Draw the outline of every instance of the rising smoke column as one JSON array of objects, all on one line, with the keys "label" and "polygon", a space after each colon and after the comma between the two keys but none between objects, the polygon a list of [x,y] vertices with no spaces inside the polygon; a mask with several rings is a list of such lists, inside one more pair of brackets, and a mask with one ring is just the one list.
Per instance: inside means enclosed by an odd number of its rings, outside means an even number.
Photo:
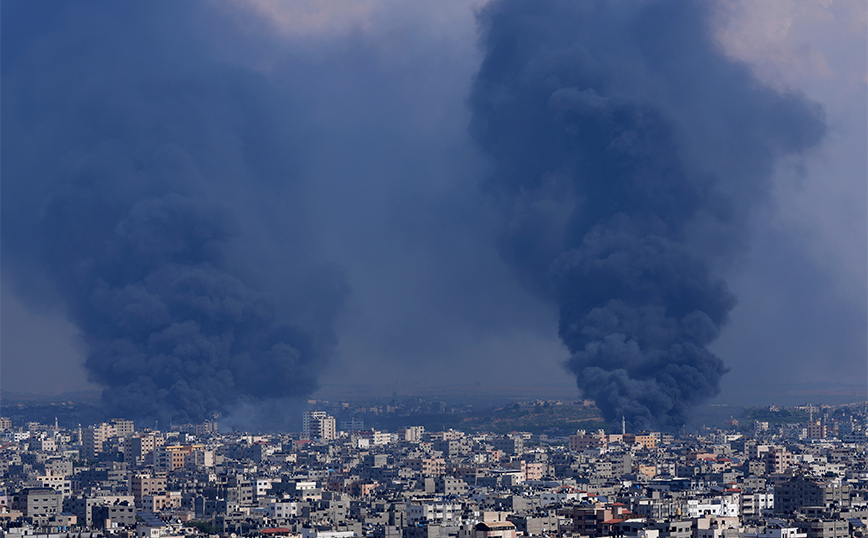
[{"label": "rising smoke column", "polygon": [[[277,196],[291,191],[295,145],[287,114],[293,107],[262,75],[215,61],[202,39],[194,38],[197,3],[128,3],[123,5],[85,2],[76,5],[17,3],[4,4],[4,23],[3,64],[3,183],[2,216],[4,270],[25,297],[44,296],[62,303],[64,312],[80,331],[90,378],[103,387],[103,401],[110,416],[177,422],[202,421],[212,414],[312,393],[332,340],[328,316],[319,316],[322,325],[296,323],[305,318],[284,302],[299,287],[321,305],[338,305],[344,292],[340,279],[316,268],[317,278],[303,280],[310,251],[298,202]],[[282,287],[267,286],[258,266],[284,259]]]},{"label": "rising smoke column", "polygon": [[[70,236],[68,219],[80,217],[86,209],[78,205],[81,197],[98,193],[75,191],[71,196],[58,196],[49,202],[46,213],[59,218],[45,221],[46,235],[58,241],[47,250],[52,255],[74,248],[53,275],[88,348],[85,365],[94,381],[104,386],[103,399],[108,409],[125,417],[158,418],[167,421],[202,421],[212,413],[228,411],[242,396],[263,399],[307,396],[316,387],[317,357],[310,335],[276,321],[273,302],[244,282],[226,266],[223,244],[231,235],[230,210],[197,198],[173,194],[143,198],[120,212],[119,218],[111,223],[112,233],[103,237],[85,259],[81,250],[82,238]],[[94,212],[107,211],[107,206],[96,206]]]},{"label": "rising smoke column", "polygon": [[721,55],[710,30],[709,2],[579,2],[571,0],[508,0],[492,3],[481,14],[483,61],[472,89],[473,134],[494,165],[484,186],[499,221],[499,251],[530,287],[556,304],[560,314],[559,333],[571,355],[566,364],[583,395],[594,400],[611,423],[625,416],[632,428],[674,428],[684,423],[691,406],[716,395],[727,367],[708,347],[716,339],[736,301],[723,278],[724,268],[746,247],[746,224],[752,207],[766,198],[777,161],[814,147],[825,133],[821,110],[797,95],[777,93],[760,85],[745,68]]}]

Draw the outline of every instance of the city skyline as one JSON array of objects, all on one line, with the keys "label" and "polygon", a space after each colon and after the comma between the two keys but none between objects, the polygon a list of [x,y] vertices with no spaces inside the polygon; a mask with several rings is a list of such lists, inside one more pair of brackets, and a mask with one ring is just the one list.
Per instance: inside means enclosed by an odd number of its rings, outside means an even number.
[{"label": "city skyline", "polygon": [[[424,416],[402,413],[403,426],[366,428],[354,414],[398,411],[390,406],[348,406],[341,402],[310,402],[302,432],[221,432],[216,421],[149,428],[121,418],[72,428],[40,422],[16,409],[14,418],[0,416],[3,491],[0,491],[0,533],[9,538],[33,535],[84,537],[97,530],[112,535],[130,532],[162,538],[196,535],[275,535],[301,538],[404,537],[516,538],[520,536],[658,536],[678,538],[839,538],[863,536],[868,514],[865,490],[865,405],[754,409],[743,422],[731,419],[722,427],[702,427],[698,433],[606,431],[591,423],[587,427],[537,431],[429,427],[413,421]],[[324,409],[355,413],[335,430],[336,420]]]}]

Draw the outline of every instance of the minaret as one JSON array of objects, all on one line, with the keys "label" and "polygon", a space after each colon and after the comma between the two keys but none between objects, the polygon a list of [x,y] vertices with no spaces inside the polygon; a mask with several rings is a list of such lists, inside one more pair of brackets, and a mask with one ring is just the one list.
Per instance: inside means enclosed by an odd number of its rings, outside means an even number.
[{"label": "minaret", "polygon": [[622,436],[626,434],[626,429],[625,416],[622,415]]}]

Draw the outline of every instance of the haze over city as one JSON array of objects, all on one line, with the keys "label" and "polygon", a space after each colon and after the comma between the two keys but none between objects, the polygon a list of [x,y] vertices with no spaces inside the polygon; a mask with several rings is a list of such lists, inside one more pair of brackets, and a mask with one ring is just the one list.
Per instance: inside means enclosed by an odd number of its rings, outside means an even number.
[{"label": "haze over city", "polygon": [[210,416],[272,409],[343,386],[383,387],[384,394],[441,386],[538,387],[595,400],[608,421],[625,415],[632,427],[677,428],[696,405],[864,401],[868,396],[868,216],[868,122],[866,10],[865,2],[720,2],[342,1],[298,2],[213,0],[193,2],[2,3],[2,368],[1,391],[55,393],[100,389],[105,406],[123,416],[197,422]]}]

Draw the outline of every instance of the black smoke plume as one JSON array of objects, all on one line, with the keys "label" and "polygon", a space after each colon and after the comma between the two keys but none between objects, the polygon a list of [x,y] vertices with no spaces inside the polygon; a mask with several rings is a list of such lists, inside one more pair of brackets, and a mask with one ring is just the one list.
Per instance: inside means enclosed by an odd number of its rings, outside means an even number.
[{"label": "black smoke plume", "polygon": [[[202,40],[191,36],[197,26],[188,11],[193,4],[153,3],[7,4],[5,14],[18,28],[4,26],[3,69],[3,262],[25,295],[58,298],[81,334],[89,377],[103,387],[103,401],[109,415],[169,423],[198,422],[241,405],[246,408],[312,393],[332,341],[330,315],[345,294],[339,273],[314,266],[302,210],[292,195],[299,142],[292,130],[291,103],[261,75],[213,60]],[[265,267],[283,275],[282,282],[272,286],[261,276]],[[290,302],[307,295],[321,312],[303,312],[305,305]]]},{"label": "black smoke plume", "polygon": [[715,43],[710,26],[710,3],[675,1],[647,2],[580,2],[572,0],[506,0],[490,4],[481,15],[483,61],[472,90],[473,135],[493,162],[493,171],[484,186],[501,221],[500,251],[532,288],[555,303],[560,313],[559,332],[571,355],[566,364],[584,395],[594,400],[611,423],[625,416],[632,429],[683,425],[692,406],[717,394],[726,366],[710,349],[736,302],[722,277],[728,263],[744,249],[749,212],[768,193],[777,161],[817,145],[825,130],[821,110],[797,95],[782,94],[760,86],[745,67],[726,58]]}]

